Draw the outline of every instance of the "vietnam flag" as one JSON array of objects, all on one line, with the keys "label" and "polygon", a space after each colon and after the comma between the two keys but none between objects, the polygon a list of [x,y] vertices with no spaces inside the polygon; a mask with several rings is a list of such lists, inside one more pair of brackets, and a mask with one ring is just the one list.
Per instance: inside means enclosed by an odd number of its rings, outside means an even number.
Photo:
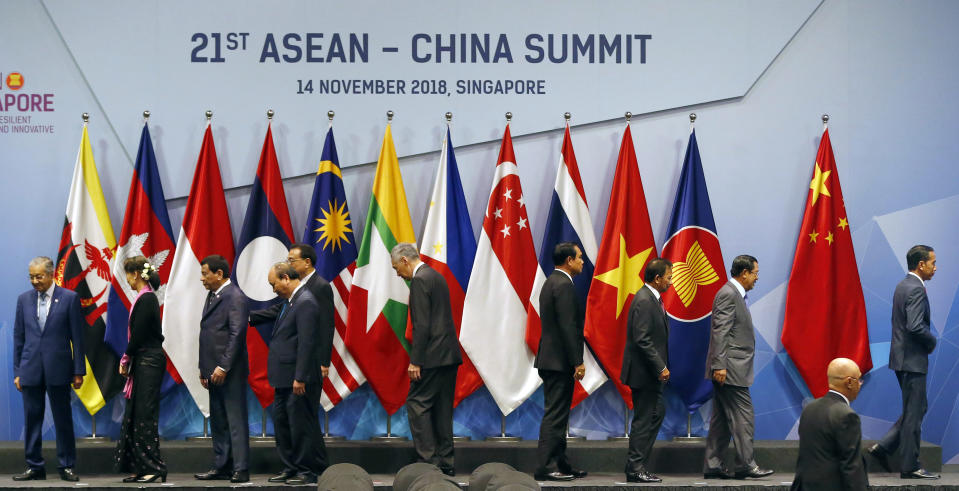
[{"label": "vietnam flag", "polygon": [[409,285],[394,272],[389,252],[398,243],[416,243],[390,127],[387,125],[378,161],[368,213],[350,292],[346,337],[345,343],[388,414],[392,415],[404,404],[409,385],[407,368],[409,364],[409,344],[404,336],[407,323]]},{"label": "vietnam flag", "polygon": [[631,392],[620,380],[626,336],[627,316],[633,296],[644,285],[643,276],[646,263],[657,256],[654,239],[630,129],[627,122],[620,150],[603,234],[595,264],[594,275],[587,299],[584,335],[600,362],[616,385],[628,407],[632,407]]},{"label": "vietnam flag", "polygon": [[836,165],[829,137],[828,128],[824,128],[811,180],[787,291],[786,306],[782,337],[782,343],[813,395],[818,398],[828,391],[826,372],[827,365],[833,358],[844,357],[855,361],[864,374],[872,368],[864,300]]}]

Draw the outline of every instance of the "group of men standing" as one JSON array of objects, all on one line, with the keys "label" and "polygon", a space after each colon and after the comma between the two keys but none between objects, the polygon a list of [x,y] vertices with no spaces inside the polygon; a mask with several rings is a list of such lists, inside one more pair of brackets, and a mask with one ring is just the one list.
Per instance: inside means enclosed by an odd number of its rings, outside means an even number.
[{"label": "group of men standing", "polygon": [[[268,481],[292,484],[313,484],[329,464],[318,418],[323,379],[328,375],[334,328],[332,287],[315,272],[316,251],[307,244],[292,244],[286,261],[271,266],[267,280],[282,301],[268,309],[249,312],[245,295],[230,280],[230,266],[222,256],[212,255],[201,260],[201,282],[208,291],[199,326],[199,378],[209,393],[214,462],[210,471],[194,475],[199,480],[228,479],[236,483],[249,481],[249,435],[246,405],[247,326],[273,322],[268,359],[268,379],[275,392],[273,412],[277,447],[284,469]],[[13,478],[17,480],[45,479],[40,443],[45,394],[49,397],[56,428],[60,477],[75,482],[75,448],[68,387],[80,388],[84,373],[83,322],[78,295],[53,284],[53,261],[38,256],[28,266],[33,289],[19,296],[14,327],[14,382],[24,399],[27,471]],[[447,284],[440,274],[421,261],[414,244],[400,243],[391,250],[392,268],[409,283],[412,333],[407,404],[410,427],[418,460],[435,464],[446,474],[454,475],[452,415],[456,374],[461,358]],[[760,478],[774,473],[757,465],[753,455],[754,416],[749,387],[753,384],[754,328],[745,298],[758,279],[758,260],[747,254],[733,259],[729,280],[714,298],[705,377],[712,381],[714,394],[703,468],[705,478]],[[582,250],[573,242],[558,243],[553,250],[554,269],[539,293],[542,334],[535,364],[544,383],[544,413],[540,431],[536,479],[561,481],[584,477],[588,472],[574,468],[566,455],[566,434],[575,381],[585,376],[583,320],[572,279],[583,270]],[[926,371],[936,340],[930,329],[930,311],[924,283],[936,273],[936,257],[932,247],[917,245],[907,252],[908,275],[897,286],[893,299],[890,369],[895,370],[903,395],[903,414],[882,440],[867,450],[889,472],[888,456],[899,448],[901,477],[924,479],[940,477],[921,468],[918,459],[921,422],[926,410]],[[663,388],[670,378],[668,349],[669,321],[661,296],[671,285],[672,263],[658,257],[646,264],[643,287],[635,293],[628,315],[621,381],[631,389],[634,410],[625,469],[627,482],[653,483],[662,481],[649,470],[650,455],[664,417]],[[849,406],[859,392],[863,377],[854,361],[838,358],[827,369],[830,393],[804,408],[799,424],[800,450],[794,489],[865,489],[867,484],[859,418]],[[721,457],[732,439],[735,449],[735,468],[731,473]]]}]

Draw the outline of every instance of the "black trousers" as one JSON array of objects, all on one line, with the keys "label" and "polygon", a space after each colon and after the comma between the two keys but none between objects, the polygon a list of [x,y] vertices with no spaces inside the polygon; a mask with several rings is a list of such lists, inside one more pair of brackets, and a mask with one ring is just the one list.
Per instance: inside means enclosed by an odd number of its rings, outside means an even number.
[{"label": "black trousers", "polygon": [[544,394],[544,410],[537,450],[537,474],[544,474],[557,471],[564,472],[569,471],[571,467],[566,454],[566,435],[574,387],[573,368],[568,371],[539,370],[539,376],[543,380]]},{"label": "black trousers", "polygon": [[324,440],[318,418],[322,385],[322,381],[306,384],[306,391],[304,395],[298,396],[293,393],[292,387],[275,389],[274,407],[273,412],[277,450],[286,471],[292,471],[303,476],[319,476],[328,467],[328,462]]},{"label": "black trousers", "polygon": [[658,382],[640,387],[631,387],[632,398],[634,413],[630,427],[629,444],[625,473],[640,473],[649,471],[647,465],[657,436],[665,415],[665,409],[663,399],[663,384]]},{"label": "black trousers", "polygon": [[247,371],[236,367],[228,373],[222,385],[214,385],[209,381],[210,413],[209,421],[214,451],[214,468],[224,474],[249,470],[249,437],[248,414],[246,398],[247,378]]},{"label": "black trousers", "polygon": [[406,403],[409,424],[418,461],[431,463],[443,469],[454,469],[453,420],[453,405],[458,364],[421,370],[421,380],[411,381]]},{"label": "black trousers", "polygon": [[893,426],[881,440],[878,444],[890,454],[899,448],[901,461],[900,466],[901,472],[910,472],[920,468],[919,455],[921,436],[921,424],[927,409],[926,382],[926,374],[922,373],[895,371],[902,393],[902,414]]},{"label": "black trousers", "polygon": [[165,474],[167,469],[160,453],[158,431],[159,402],[162,379],[166,365],[166,357],[161,347],[140,349],[133,357],[131,373],[133,378],[133,385],[131,397],[126,403],[121,433],[114,452],[115,466],[118,472],[132,472],[139,476],[158,474]]},{"label": "black trousers", "polygon": [[41,449],[41,439],[45,409],[45,395],[49,398],[51,412],[55,426],[58,468],[74,468],[76,458],[75,439],[70,401],[70,385],[36,386],[22,386],[22,393],[24,409],[25,452],[26,462],[30,468],[39,469],[45,467]]}]

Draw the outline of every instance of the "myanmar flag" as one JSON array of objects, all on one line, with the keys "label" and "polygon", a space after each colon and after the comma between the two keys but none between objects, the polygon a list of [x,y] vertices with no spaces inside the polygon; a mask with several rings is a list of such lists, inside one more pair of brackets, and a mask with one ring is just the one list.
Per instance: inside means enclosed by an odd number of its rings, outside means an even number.
[{"label": "myanmar flag", "polygon": [[389,252],[398,243],[416,243],[390,127],[387,125],[378,161],[372,193],[350,294],[347,328],[345,343],[388,414],[393,414],[404,404],[409,385],[407,370],[409,363],[409,345],[404,336],[406,327],[409,291],[408,284],[394,273]]}]

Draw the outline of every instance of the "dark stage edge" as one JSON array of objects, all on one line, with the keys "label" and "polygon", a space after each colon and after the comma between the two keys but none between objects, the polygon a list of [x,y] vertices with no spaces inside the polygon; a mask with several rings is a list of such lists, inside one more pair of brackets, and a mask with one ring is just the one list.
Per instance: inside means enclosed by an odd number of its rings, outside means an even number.
[{"label": "dark stage edge", "polygon": [[[345,441],[326,444],[331,464],[346,462],[358,465],[371,474],[391,475],[416,459],[411,442],[394,442]],[[536,441],[502,443],[479,441],[460,442],[455,445],[456,473],[468,476],[476,467],[489,462],[504,462],[523,472],[532,473],[536,465]],[[592,473],[617,474],[623,471],[627,449],[626,442],[585,441],[569,443],[567,452],[573,464]],[[674,475],[701,475],[705,444],[656,441],[649,468],[655,474]],[[161,441],[161,452],[171,473],[187,475],[208,470],[212,463],[212,449],[210,441]],[[792,475],[798,454],[798,441],[775,440],[755,442],[755,458],[761,467],[772,469],[778,473]],[[114,442],[90,443],[80,441],[78,445],[77,470],[80,475],[112,475]],[[282,467],[272,442],[251,442],[250,469],[251,474],[268,474],[278,472]],[[0,477],[24,471],[23,441],[6,441],[0,443]],[[923,441],[919,459],[928,471],[942,470],[942,448]],[[43,451],[49,476],[56,473],[55,442],[45,440]],[[726,454],[728,464],[732,469],[733,452],[731,447]],[[879,470],[878,464],[869,458],[867,462],[870,470]],[[863,442],[864,449],[873,442]],[[897,460],[894,456],[889,462],[895,464]]]},{"label": "dark stage edge", "polygon": [[[634,484],[624,483],[622,474],[596,474],[568,483],[541,482],[542,489],[549,491],[596,491],[625,490],[652,487],[658,490],[724,490],[747,491],[755,490],[770,491],[788,490],[793,475],[777,473],[767,478],[743,481],[733,481],[703,480],[701,475],[661,475],[663,484]],[[234,484],[225,481],[201,482],[184,473],[170,475],[166,484],[124,484],[119,482],[121,476],[113,475],[81,476],[81,483],[68,483],[48,475],[47,481],[33,481],[25,483],[14,482],[9,475],[0,475],[0,490],[11,489],[42,488],[68,489],[139,488],[174,488],[180,490],[202,490],[247,488],[259,491],[289,489],[315,489],[316,485],[300,486],[277,485],[267,482],[268,475],[253,475],[250,483]],[[942,479],[931,481],[913,481],[900,479],[897,474],[870,474],[870,489],[885,491],[903,490],[918,491],[939,491],[959,489],[959,470],[943,473]],[[373,474],[372,476],[376,490],[392,490],[393,475]],[[462,489],[467,489],[469,475],[459,473],[456,477]]]}]

